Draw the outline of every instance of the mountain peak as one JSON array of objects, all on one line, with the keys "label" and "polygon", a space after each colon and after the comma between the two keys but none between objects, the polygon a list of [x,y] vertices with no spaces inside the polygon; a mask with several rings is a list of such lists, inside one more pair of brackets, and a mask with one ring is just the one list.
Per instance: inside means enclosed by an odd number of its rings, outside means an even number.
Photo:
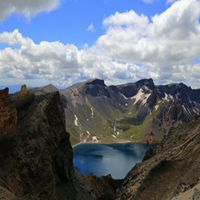
[{"label": "mountain peak", "polygon": [[188,87],[188,86],[181,82],[182,83],[171,83],[167,85],[167,86],[171,87],[169,86],[174,87],[172,86],[181,87]]},{"label": "mountain peak", "polygon": [[43,87],[39,88],[35,88],[31,89],[31,93],[32,92],[36,95],[46,94],[51,93],[58,91],[58,90],[54,85],[50,84],[48,85],[47,85]]},{"label": "mountain peak", "polygon": [[136,82],[136,85],[141,86],[146,86],[150,89],[154,89],[155,87],[155,83],[154,85],[153,79],[149,78],[151,79],[143,79]]},{"label": "mountain peak", "polygon": [[88,81],[85,83],[88,85],[97,85],[106,86],[104,80],[98,79],[92,79]]}]

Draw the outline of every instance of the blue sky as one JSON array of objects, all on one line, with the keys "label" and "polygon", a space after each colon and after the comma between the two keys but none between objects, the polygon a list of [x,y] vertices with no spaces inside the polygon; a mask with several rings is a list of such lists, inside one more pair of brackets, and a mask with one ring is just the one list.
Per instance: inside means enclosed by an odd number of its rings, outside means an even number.
[{"label": "blue sky", "polygon": [[93,78],[97,78],[104,79],[107,84],[117,84],[136,81],[143,78],[153,78],[156,84],[165,84],[173,82],[183,82],[195,88],[200,88],[200,0],[36,0],[32,1],[16,0],[7,0],[5,1],[0,1],[0,87],[11,86],[11,91],[16,91],[21,84],[26,84],[30,87],[35,87],[49,84],[53,84],[60,88],[67,87],[74,83]]},{"label": "blue sky", "polygon": [[[139,14],[143,14],[149,17],[162,12],[170,5],[163,0],[157,0],[152,3],[146,3],[141,0],[62,0],[58,8],[48,13],[41,13],[28,19],[23,16],[18,14],[14,14],[3,21],[0,25],[0,32],[8,31],[10,32],[15,29],[19,29],[22,34],[31,38],[37,43],[38,43],[44,40],[51,41],[61,41],[64,43],[71,43],[81,47],[86,43],[91,45],[95,42],[97,38],[105,32],[105,29],[102,25],[103,20],[107,17],[116,12],[123,12],[131,10],[135,10]],[[91,32],[87,31],[87,29],[90,24],[94,24],[95,31]]]}]

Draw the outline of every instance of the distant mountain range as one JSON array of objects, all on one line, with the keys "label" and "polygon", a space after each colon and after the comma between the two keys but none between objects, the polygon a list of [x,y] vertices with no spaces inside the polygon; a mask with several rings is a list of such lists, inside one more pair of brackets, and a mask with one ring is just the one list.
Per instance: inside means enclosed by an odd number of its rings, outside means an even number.
[{"label": "distant mountain range", "polygon": [[[200,89],[194,90],[182,83],[178,84],[160,85],[159,86],[155,85],[152,79],[147,79],[141,80],[135,83],[130,83],[122,85],[110,86],[106,85],[103,80],[96,79],[76,84],[60,92],[65,111],[66,123],[66,129],[71,133],[71,142],[74,144],[81,142],[97,142],[104,143],[125,141],[144,142],[159,142],[164,135],[168,134],[171,127],[174,127],[183,122],[189,121],[195,117],[200,115]],[[44,89],[47,90],[57,90],[53,86],[49,86]]]},{"label": "distant mountain range", "polygon": [[[171,127],[175,127],[179,124],[186,122],[200,115],[200,89],[193,89],[182,83],[156,86],[152,79],[144,79],[137,82],[120,85],[115,85],[107,86],[103,80],[94,79],[88,81],[76,84],[66,89],[60,91],[62,101],[64,106],[66,121],[66,129],[71,135],[71,141],[73,145],[80,142],[92,142],[107,143],[128,141],[141,142],[160,142],[164,135],[167,135]],[[57,90],[54,86],[50,85],[43,88],[38,89],[38,93],[49,92]]]}]

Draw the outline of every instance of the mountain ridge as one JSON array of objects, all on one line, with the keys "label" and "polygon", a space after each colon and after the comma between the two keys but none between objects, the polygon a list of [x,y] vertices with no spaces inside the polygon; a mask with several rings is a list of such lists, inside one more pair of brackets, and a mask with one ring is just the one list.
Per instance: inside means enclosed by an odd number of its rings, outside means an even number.
[{"label": "mountain ridge", "polygon": [[51,84],[40,88],[34,88],[29,90],[36,95],[43,95],[58,91],[61,96],[61,100],[64,107],[66,122],[65,126],[67,131],[70,132],[72,145],[84,142],[107,143],[123,142],[156,143],[161,141],[164,135],[167,135],[171,127],[175,127],[184,122],[188,122],[200,114],[200,89],[193,89],[183,83],[174,83],[163,85],[155,85],[153,79],[149,79],[142,79],[134,83],[129,83],[118,85],[106,85],[104,80],[98,79],[91,79],[83,82],[77,83],[67,88],[60,90]]},{"label": "mountain ridge", "polygon": [[60,90],[62,100],[65,110],[65,114],[68,121],[66,128],[71,134],[71,140],[73,144],[81,142],[90,142],[109,143],[125,141],[142,142],[152,142],[147,140],[151,136],[153,136],[153,142],[158,142],[160,142],[164,135],[168,133],[171,127],[177,126],[178,124],[189,121],[200,114],[200,90],[189,87],[183,83],[176,83],[165,85],[155,85],[153,79],[143,79],[136,82],[119,85],[111,85],[107,86],[103,80],[99,79],[92,79],[90,80],[75,84],[63,90]]}]

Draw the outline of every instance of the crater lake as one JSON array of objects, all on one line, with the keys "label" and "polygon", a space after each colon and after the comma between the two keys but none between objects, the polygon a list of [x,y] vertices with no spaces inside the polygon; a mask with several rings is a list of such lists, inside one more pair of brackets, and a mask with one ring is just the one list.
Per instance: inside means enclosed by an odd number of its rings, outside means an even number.
[{"label": "crater lake", "polygon": [[123,179],[127,174],[135,165],[137,163],[141,161],[148,150],[154,148],[157,144],[138,144],[134,143],[104,144],[100,144],[86,143],[84,144],[79,144],[73,148],[74,156],[73,162],[75,166],[82,175],[88,175],[92,174],[93,175],[100,176],[111,175],[115,179]]}]

